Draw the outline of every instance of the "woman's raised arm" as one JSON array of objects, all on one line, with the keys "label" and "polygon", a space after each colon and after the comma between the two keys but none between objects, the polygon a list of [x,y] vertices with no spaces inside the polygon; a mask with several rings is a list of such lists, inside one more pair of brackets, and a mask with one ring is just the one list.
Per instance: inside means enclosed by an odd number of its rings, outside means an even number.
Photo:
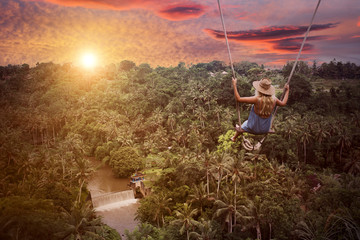
[{"label": "woman's raised arm", "polygon": [[232,78],[232,82],[234,91],[235,99],[239,102],[246,103],[250,103],[254,104],[257,103],[258,99],[256,96],[248,97],[240,97],[240,96],[237,89],[237,80],[236,78]]},{"label": "woman's raised arm", "polygon": [[284,87],[285,95],[282,101],[276,98],[277,99],[276,101],[276,105],[281,106],[285,106],[287,103],[289,95],[289,84],[286,84]]}]

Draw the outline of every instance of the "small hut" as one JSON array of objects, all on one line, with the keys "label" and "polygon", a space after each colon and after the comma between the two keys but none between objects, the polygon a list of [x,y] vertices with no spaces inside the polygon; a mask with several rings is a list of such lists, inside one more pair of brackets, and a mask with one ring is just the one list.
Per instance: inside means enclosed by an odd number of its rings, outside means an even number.
[{"label": "small hut", "polygon": [[145,177],[146,175],[140,172],[137,172],[132,175],[131,176],[130,182],[130,186],[134,187],[137,188],[135,187],[139,187],[141,186],[141,182],[145,180]]}]

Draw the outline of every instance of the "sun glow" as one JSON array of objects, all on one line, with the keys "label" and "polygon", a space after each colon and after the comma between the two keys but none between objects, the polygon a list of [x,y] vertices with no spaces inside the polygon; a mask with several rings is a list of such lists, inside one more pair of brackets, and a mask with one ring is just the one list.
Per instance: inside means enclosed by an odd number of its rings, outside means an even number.
[{"label": "sun glow", "polygon": [[96,66],[96,56],[94,54],[90,53],[85,53],[82,57],[81,61],[83,66],[86,68],[92,68]]}]

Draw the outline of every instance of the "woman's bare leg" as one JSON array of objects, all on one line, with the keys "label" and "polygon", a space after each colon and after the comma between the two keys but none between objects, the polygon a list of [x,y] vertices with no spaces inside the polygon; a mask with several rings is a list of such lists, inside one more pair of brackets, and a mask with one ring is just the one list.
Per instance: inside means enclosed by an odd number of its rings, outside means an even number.
[{"label": "woman's bare leg", "polygon": [[242,126],[236,125],[235,130],[236,128],[236,133],[235,134],[231,139],[231,141],[235,142],[238,136],[244,132],[246,132],[240,127]]}]

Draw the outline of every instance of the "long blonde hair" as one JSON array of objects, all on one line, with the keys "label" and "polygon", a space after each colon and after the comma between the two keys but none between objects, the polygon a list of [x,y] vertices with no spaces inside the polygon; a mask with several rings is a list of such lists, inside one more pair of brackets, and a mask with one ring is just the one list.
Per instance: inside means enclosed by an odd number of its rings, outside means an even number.
[{"label": "long blonde hair", "polygon": [[262,93],[258,91],[255,91],[255,95],[259,96],[261,100],[261,105],[262,107],[259,113],[260,116],[270,116],[272,112],[274,105],[274,100],[275,102],[274,96],[270,95],[267,95]]}]

